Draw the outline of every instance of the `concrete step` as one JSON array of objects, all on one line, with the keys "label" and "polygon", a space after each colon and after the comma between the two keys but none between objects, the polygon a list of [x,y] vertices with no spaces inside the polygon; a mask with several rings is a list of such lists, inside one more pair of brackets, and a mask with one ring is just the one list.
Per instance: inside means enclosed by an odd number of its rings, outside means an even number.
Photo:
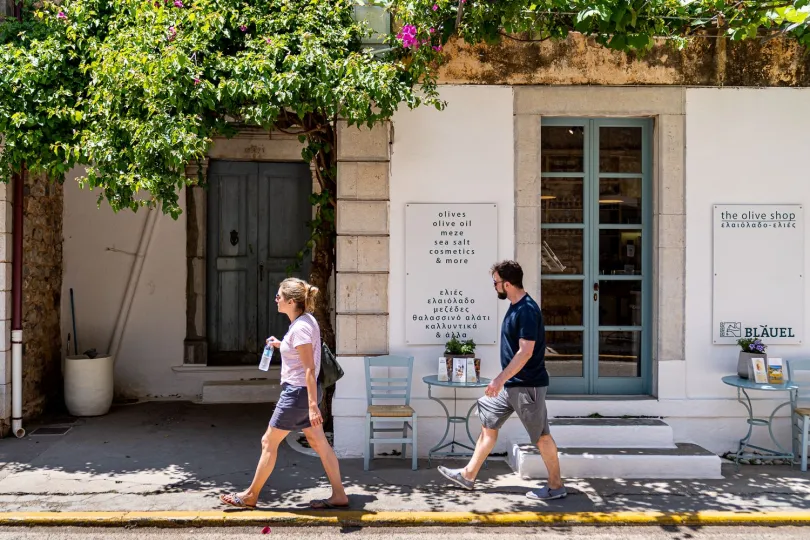
[{"label": "concrete step", "polygon": [[281,389],[280,382],[276,379],[263,379],[261,380],[215,381],[208,381],[203,383],[202,404],[231,403],[258,403],[277,402]]},{"label": "concrete step", "polygon": [[[551,433],[558,447],[587,448],[675,448],[673,429],[660,419],[630,418],[557,418],[550,420]],[[527,436],[513,439],[512,443],[531,443]]]},{"label": "concrete step", "polygon": [[[639,479],[721,479],[721,461],[718,456],[697,445],[678,443],[675,448],[559,448],[559,457],[562,476],[566,478],[616,478]],[[508,456],[509,465],[523,478],[532,479],[547,478],[547,470],[536,446],[528,444],[514,444]]]}]

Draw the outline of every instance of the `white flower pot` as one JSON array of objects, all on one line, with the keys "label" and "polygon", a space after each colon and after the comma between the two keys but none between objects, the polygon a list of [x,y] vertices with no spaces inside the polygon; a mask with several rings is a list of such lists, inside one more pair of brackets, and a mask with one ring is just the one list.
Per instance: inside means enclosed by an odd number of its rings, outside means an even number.
[{"label": "white flower pot", "polygon": [[64,365],[64,390],[66,407],[71,415],[80,417],[104,415],[109,411],[113,398],[114,379],[113,375],[114,357],[101,355],[91,359],[85,355],[67,356]]}]

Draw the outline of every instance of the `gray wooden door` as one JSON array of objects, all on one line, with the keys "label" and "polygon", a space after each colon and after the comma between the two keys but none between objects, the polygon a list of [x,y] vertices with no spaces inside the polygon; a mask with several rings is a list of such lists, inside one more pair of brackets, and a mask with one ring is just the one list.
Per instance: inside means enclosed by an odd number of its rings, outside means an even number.
[{"label": "gray wooden door", "polygon": [[[274,298],[279,282],[288,276],[287,269],[294,264],[298,252],[303,249],[309,236],[308,222],[312,211],[309,201],[312,185],[309,167],[302,163],[263,163],[216,161],[209,167],[207,276],[209,365],[255,364],[269,335],[284,336],[290,321],[277,313]],[[309,264],[305,263],[300,269],[288,275],[306,278],[309,272]]]}]

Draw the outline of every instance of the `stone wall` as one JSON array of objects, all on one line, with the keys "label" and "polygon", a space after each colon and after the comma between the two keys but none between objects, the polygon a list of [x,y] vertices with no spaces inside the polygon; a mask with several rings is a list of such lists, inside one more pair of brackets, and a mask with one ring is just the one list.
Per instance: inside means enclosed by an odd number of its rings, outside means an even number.
[{"label": "stone wall", "polygon": [[62,396],[60,311],[62,280],[62,251],[63,189],[61,185],[50,183],[45,177],[28,175],[25,184],[24,212],[23,279],[23,341],[24,345],[23,362],[23,417],[28,418],[40,414],[48,404],[60,405]]},{"label": "stone wall", "polygon": [[682,51],[669,42],[661,39],[651,51],[642,54],[617,52],[598,45],[594,40],[572,32],[567,39],[536,42],[522,42],[505,38],[497,45],[469,45],[454,40],[446,48],[447,60],[440,70],[440,84],[578,85],[673,85],[718,86],[810,86],[810,55],[793,40],[772,39],[764,43],[758,40],[735,42],[706,35],[694,37]]}]

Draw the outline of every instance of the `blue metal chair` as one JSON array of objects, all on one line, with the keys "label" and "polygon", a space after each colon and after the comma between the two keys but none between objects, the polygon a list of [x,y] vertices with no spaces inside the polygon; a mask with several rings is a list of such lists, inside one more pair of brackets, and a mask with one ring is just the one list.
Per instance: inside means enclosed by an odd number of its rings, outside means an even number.
[{"label": "blue metal chair", "polygon": [[[375,443],[402,443],[402,457],[405,457],[407,443],[412,445],[412,469],[417,471],[417,414],[410,405],[410,396],[414,357],[385,356],[365,357],[365,365],[367,408],[365,428],[364,470],[369,470]],[[375,427],[376,422],[403,422],[402,428],[397,427],[381,428]],[[377,438],[376,433],[395,432],[402,436],[397,438]],[[383,368],[387,368],[385,377],[372,376],[372,368]],[[407,374],[403,376],[392,373],[390,368],[404,368]],[[409,428],[412,436],[406,436]],[[376,403],[383,400],[384,404]]]},{"label": "blue metal chair", "polygon": [[[794,405],[791,417],[791,430],[794,454],[801,457],[801,471],[806,472],[808,459],[808,445],[810,445],[810,405],[803,407],[798,406],[800,401],[810,401],[810,360],[787,360],[788,379],[799,385],[798,398]],[[800,379],[799,371],[808,372]]]}]

